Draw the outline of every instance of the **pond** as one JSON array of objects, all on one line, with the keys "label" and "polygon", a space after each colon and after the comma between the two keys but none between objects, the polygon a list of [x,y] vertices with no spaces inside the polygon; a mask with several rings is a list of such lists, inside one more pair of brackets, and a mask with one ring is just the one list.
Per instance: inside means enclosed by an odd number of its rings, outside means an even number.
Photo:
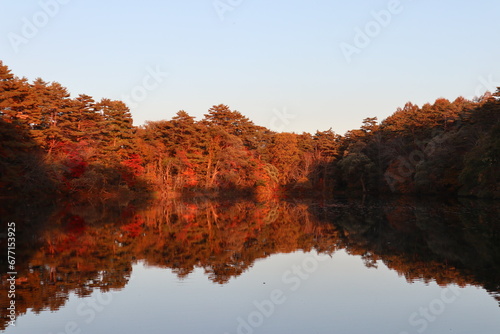
[{"label": "pond", "polygon": [[110,206],[65,205],[57,208],[45,209],[2,207],[2,223],[16,222],[16,252],[15,322],[8,324],[9,284],[4,274],[0,299],[2,308],[2,333],[66,333],[275,333],[387,333],[402,334],[425,333],[498,333],[500,328],[500,212],[497,202],[466,200],[346,198],[333,200],[297,199],[259,203],[249,200],[218,201],[197,199],[157,203],[147,208],[126,203]]}]

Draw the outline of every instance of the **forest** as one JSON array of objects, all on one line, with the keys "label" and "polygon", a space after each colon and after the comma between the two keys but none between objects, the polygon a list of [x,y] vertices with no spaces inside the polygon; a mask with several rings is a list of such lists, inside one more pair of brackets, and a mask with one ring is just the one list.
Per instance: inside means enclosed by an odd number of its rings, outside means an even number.
[{"label": "forest", "polygon": [[262,200],[280,196],[320,194],[414,194],[500,198],[500,89],[471,100],[459,97],[452,101],[442,98],[420,106],[409,102],[381,122],[375,117],[365,117],[360,127],[341,135],[329,130],[313,133],[279,133],[255,124],[246,116],[224,104],[213,105],[200,121],[182,110],[169,120],[152,121],[134,127],[131,112],[124,102],[104,98],[98,101],[83,93],[73,98],[66,88],[57,82],[47,82],[40,78],[31,81],[16,76],[0,60],[0,197],[29,199],[42,198],[51,201],[66,198],[77,200],[104,200],[136,197],[166,199],[184,194],[197,195],[250,195]]}]

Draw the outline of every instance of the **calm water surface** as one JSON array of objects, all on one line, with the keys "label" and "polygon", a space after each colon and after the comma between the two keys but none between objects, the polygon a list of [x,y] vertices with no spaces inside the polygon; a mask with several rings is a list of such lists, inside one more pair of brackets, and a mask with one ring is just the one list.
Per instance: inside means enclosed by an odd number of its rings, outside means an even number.
[{"label": "calm water surface", "polygon": [[256,203],[249,201],[173,201],[142,209],[126,203],[116,207],[87,207],[71,205],[51,210],[3,209],[2,220],[16,221],[18,244],[16,299],[17,320],[15,327],[5,321],[8,285],[2,279],[2,328],[5,333],[365,333],[500,333],[500,236],[499,211],[497,202],[388,200],[367,199],[324,201],[309,200]]}]

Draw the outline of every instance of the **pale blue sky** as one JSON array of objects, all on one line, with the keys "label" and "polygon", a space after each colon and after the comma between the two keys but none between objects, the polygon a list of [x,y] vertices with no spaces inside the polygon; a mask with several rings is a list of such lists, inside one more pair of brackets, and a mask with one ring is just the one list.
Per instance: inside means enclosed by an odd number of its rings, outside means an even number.
[{"label": "pale blue sky", "polygon": [[[224,103],[246,115],[257,124],[283,131],[313,132],[330,128],[341,134],[350,129],[359,127],[363,118],[373,116],[384,119],[407,101],[423,104],[442,96],[451,99],[461,95],[471,97],[500,83],[499,2],[492,0],[463,1],[451,0],[400,0],[397,13],[391,14],[390,22],[384,26],[376,22],[372,13],[388,9],[391,1],[367,0],[354,1],[312,0],[217,0],[233,8],[223,13],[221,20],[212,0],[120,1],[72,0],[0,1],[0,59],[18,75],[32,80],[39,76],[48,81],[57,81],[68,88],[73,95],[84,93],[99,99],[103,97],[118,99],[135,92],[137,98],[130,98],[135,124],[141,124],[146,120],[170,119],[180,108],[199,118],[214,104]],[[348,63],[341,49],[341,43],[354,44],[358,26],[363,32],[367,24],[372,28],[369,46],[361,48]],[[157,69],[162,73],[158,83],[148,77],[149,71]],[[28,24],[38,25],[35,32],[29,30]]]}]

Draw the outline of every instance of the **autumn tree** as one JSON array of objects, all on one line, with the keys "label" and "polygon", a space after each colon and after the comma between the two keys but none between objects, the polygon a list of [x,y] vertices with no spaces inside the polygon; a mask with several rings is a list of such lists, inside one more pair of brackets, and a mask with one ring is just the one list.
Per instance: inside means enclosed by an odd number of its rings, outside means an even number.
[{"label": "autumn tree", "polygon": [[[103,139],[102,130],[109,124],[105,122],[104,115],[101,111],[102,105],[97,104],[91,96],[84,94],[80,94],[74,101],[75,105],[74,106],[73,130],[75,135],[73,140],[76,142],[84,142],[90,144],[97,144]],[[69,128],[71,125],[67,124]]]},{"label": "autumn tree", "polygon": [[227,105],[219,104],[220,105],[215,105],[209,109],[203,121],[209,127],[217,126],[221,127],[230,134],[239,137],[243,141],[244,145],[251,149],[258,149],[259,145],[263,140],[268,130],[262,127],[257,126],[246,117],[237,111],[232,111]]},{"label": "autumn tree", "polygon": [[[128,107],[121,101],[114,101],[107,99],[102,99],[96,107],[102,112],[102,121],[100,125],[100,129],[102,136],[102,149],[116,159],[121,159],[125,158],[133,151],[134,145],[134,130],[132,117]],[[97,123],[98,119],[96,116],[93,121],[92,119],[87,119],[88,122],[94,121],[93,125]]]},{"label": "autumn tree", "polygon": [[279,179],[282,185],[286,185],[295,182],[297,179],[297,168],[300,162],[300,152],[298,146],[297,135],[292,133],[276,133],[273,139],[273,142],[269,148],[270,160],[271,164],[277,168],[279,172]]},{"label": "autumn tree", "polygon": [[47,191],[54,191],[55,184],[48,174],[48,169],[44,161],[42,153],[30,132],[33,122],[27,109],[27,102],[30,91],[29,85],[25,79],[19,79],[13,75],[9,69],[0,60],[0,196],[12,197],[13,194],[27,198],[40,195]]},{"label": "autumn tree", "polygon": [[334,177],[332,175],[334,168],[333,162],[340,157],[341,143],[341,136],[338,135],[331,129],[324,131],[317,131],[313,137],[314,166],[316,167],[310,177],[315,180],[313,182],[321,188],[327,187],[325,186],[331,187],[329,181]]},{"label": "autumn tree", "polygon": [[394,134],[414,133],[418,125],[417,121],[420,108],[416,105],[408,101],[403,108],[398,108],[393,114],[382,121],[381,125],[381,129]]},{"label": "autumn tree", "polygon": [[32,86],[32,98],[31,110],[33,126],[32,132],[35,139],[47,152],[50,157],[56,148],[61,146],[68,142],[71,142],[75,134],[73,131],[73,122],[75,121],[74,104],[66,88],[56,82],[50,84],[40,79],[36,79]]},{"label": "autumn tree", "polygon": [[26,117],[24,112],[25,108],[25,100],[29,93],[29,86],[25,79],[19,79],[13,75],[8,67],[4,65],[2,61],[0,61],[0,117],[2,117],[4,121],[12,123],[15,122],[22,122]]}]

